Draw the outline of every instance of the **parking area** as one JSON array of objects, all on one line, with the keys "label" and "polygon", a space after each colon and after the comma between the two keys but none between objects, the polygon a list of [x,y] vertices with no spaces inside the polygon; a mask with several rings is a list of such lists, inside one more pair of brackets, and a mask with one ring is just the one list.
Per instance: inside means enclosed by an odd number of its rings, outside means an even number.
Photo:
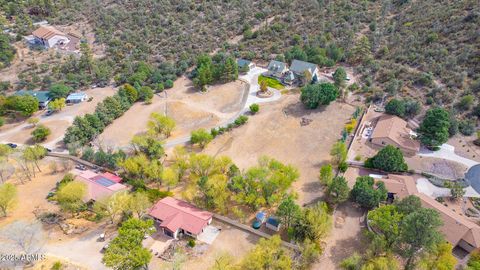
[{"label": "parking area", "polygon": [[197,238],[198,240],[207,244],[212,244],[220,233],[221,230],[220,229],[210,225],[206,227],[202,233],[197,236]]}]

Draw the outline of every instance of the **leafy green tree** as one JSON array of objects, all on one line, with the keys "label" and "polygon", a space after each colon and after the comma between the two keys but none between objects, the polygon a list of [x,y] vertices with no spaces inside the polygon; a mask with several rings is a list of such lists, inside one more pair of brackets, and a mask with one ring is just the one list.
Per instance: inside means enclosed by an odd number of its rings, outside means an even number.
[{"label": "leafy green tree", "polygon": [[332,147],[330,154],[332,157],[332,161],[333,163],[338,165],[346,161],[347,157],[347,154],[348,150],[346,144],[342,141],[337,141]]},{"label": "leafy green tree", "polygon": [[360,270],[363,258],[357,253],[355,251],[352,255],[345,259],[340,263],[340,267],[345,270]]},{"label": "leafy green tree", "polygon": [[419,129],[417,130],[420,136],[421,142],[425,145],[429,147],[435,147],[439,146],[447,141],[449,137],[450,117],[449,113],[443,108],[436,107],[428,110],[424,119],[420,125]]},{"label": "leafy green tree", "polygon": [[284,270],[288,270],[292,269],[292,263],[291,258],[287,251],[281,246],[281,241],[280,237],[276,235],[268,239],[260,239],[256,245],[242,260],[239,265],[239,269],[250,270],[269,269]]},{"label": "leafy green tree", "polygon": [[368,212],[368,216],[369,224],[372,228],[384,238],[386,242],[386,247],[391,250],[393,246],[397,241],[400,234],[400,224],[403,218],[402,214],[398,212],[396,205],[385,205],[378,208]]},{"label": "leafy green tree", "polygon": [[392,255],[391,254],[387,254],[387,256],[380,256],[372,258],[366,261],[364,265],[361,268],[361,270],[399,270],[400,268],[399,263],[396,258]]},{"label": "leafy green tree", "polygon": [[454,270],[457,264],[457,260],[452,253],[452,245],[449,243],[441,243],[436,245],[433,249],[422,257],[418,264],[420,270],[435,270],[439,269],[446,270]]},{"label": "leafy green tree", "polygon": [[291,227],[291,226],[297,218],[299,218],[302,212],[300,206],[295,203],[294,199],[291,195],[284,198],[278,207],[278,208],[276,212],[276,215],[281,219],[283,224],[287,229]]},{"label": "leafy green tree", "polygon": [[2,127],[5,123],[5,119],[2,117],[0,117],[0,127]]},{"label": "leafy green tree", "polygon": [[356,182],[350,193],[353,200],[358,203],[365,208],[371,209],[378,206],[380,202],[385,200],[387,196],[387,191],[383,182],[379,182],[375,183],[374,178],[367,176],[361,176],[356,178]]},{"label": "leafy green tree", "polygon": [[66,106],[65,99],[66,98],[58,98],[48,103],[48,108],[51,110],[56,111],[60,111]]},{"label": "leafy green tree", "polygon": [[408,170],[408,167],[403,157],[403,154],[400,149],[390,145],[388,145],[383,148],[373,157],[366,160],[365,165],[366,167],[378,169],[388,172],[403,172]]},{"label": "leafy green tree", "polygon": [[458,106],[461,110],[466,111],[470,109],[473,105],[475,101],[475,96],[471,94],[467,95],[466,95],[461,98],[458,104]]},{"label": "leafy green tree", "polygon": [[314,109],[321,105],[328,105],[338,97],[339,92],[335,85],[328,83],[321,83],[319,84],[309,84],[303,87],[301,91],[301,95],[300,98],[302,103],[309,109]]},{"label": "leafy green tree", "polygon": [[[113,225],[117,220],[121,213],[124,213],[128,211],[132,205],[132,196],[126,192],[118,192],[110,196],[102,199],[95,202],[94,206],[94,210],[96,213],[108,216],[110,221]],[[134,209],[137,210],[139,209]]]},{"label": "leafy green tree", "polygon": [[385,109],[386,113],[393,115],[395,115],[403,118],[405,115],[405,102],[401,100],[397,99],[392,99],[386,104]]},{"label": "leafy green tree", "polygon": [[16,202],[17,196],[17,190],[16,186],[10,183],[2,183],[4,184],[0,184],[0,213],[1,213],[3,217],[7,216],[8,211],[10,211],[14,206]]},{"label": "leafy green tree", "polygon": [[152,99],[154,94],[153,90],[148,86],[142,86],[138,91],[138,97],[139,99],[144,101],[148,101]]},{"label": "leafy green tree", "polygon": [[14,58],[16,51],[14,47],[10,44],[9,36],[6,34],[2,32],[1,34],[0,32],[0,69],[10,65],[11,62]]},{"label": "leafy green tree", "polygon": [[251,113],[254,114],[258,113],[259,112],[259,108],[260,108],[258,104],[254,103],[255,104],[251,104],[249,107]]},{"label": "leafy green tree", "polygon": [[305,208],[300,218],[296,219],[293,226],[293,237],[298,240],[301,241],[308,239],[317,243],[320,243],[320,240],[326,237],[329,233],[333,225],[332,217],[329,211],[328,206],[325,202],[320,202],[312,206]]},{"label": "leafy green tree", "polygon": [[442,236],[438,230],[442,224],[439,213],[433,209],[421,208],[416,211],[406,216],[401,223],[400,231],[401,231],[400,235],[399,248],[401,252],[400,254],[406,259],[405,269],[414,269],[416,258],[424,251],[431,250],[443,240]]},{"label": "leafy green tree", "polygon": [[50,98],[54,100],[67,97],[68,94],[73,90],[72,88],[61,83],[57,83],[59,84],[55,84],[50,87],[49,94]]},{"label": "leafy green tree", "polygon": [[162,158],[165,154],[165,149],[164,149],[162,141],[160,141],[150,136],[146,135],[136,135],[132,138],[131,144],[132,144],[134,149],[137,154],[142,153],[146,155],[151,159],[158,159]]},{"label": "leafy green tree", "polygon": [[396,201],[395,204],[398,212],[404,216],[414,212],[422,207],[421,203],[420,198],[414,195],[411,195],[406,197],[399,201]]},{"label": "leafy green tree", "polygon": [[321,183],[322,184],[327,187],[332,183],[334,177],[333,170],[331,164],[326,164],[321,167],[320,172],[319,179]]},{"label": "leafy green tree", "polygon": [[72,214],[78,211],[84,204],[82,200],[85,195],[87,191],[87,188],[85,184],[80,182],[73,181],[64,185],[59,188],[56,194],[56,199],[63,210],[72,213]]},{"label": "leafy green tree", "polygon": [[129,84],[124,84],[122,88],[120,89],[121,91],[123,87],[123,91],[125,91],[127,97],[130,103],[131,104],[132,104],[138,100],[139,96],[138,90],[136,88]]},{"label": "leafy green tree", "polygon": [[365,62],[372,58],[371,44],[370,41],[367,36],[362,36],[356,43],[356,44],[352,50],[351,57],[351,61],[355,63],[356,62]]},{"label": "leafy green tree", "polygon": [[27,117],[31,116],[34,112],[38,111],[39,105],[38,99],[32,96],[28,95],[18,96],[19,95],[15,95],[7,97],[4,107],[7,109],[13,110],[21,113],[21,115]]},{"label": "leafy green tree", "polygon": [[347,74],[344,68],[340,67],[336,69],[333,75],[334,81],[335,81],[335,85],[339,88],[344,87],[347,78]]},{"label": "leafy green tree", "polygon": [[348,199],[350,190],[348,186],[348,184],[345,178],[341,176],[337,177],[336,176],[327,188],[327,194],[329,198],[329,201],[334,204],[338,204],[344,202]]},{"label": "leafy green tree", "polygon": [[165,115],[160,114],[155,112],[150,115],[150,119],[148,123],[147,124],[149,131],[150,135],[157,136],[161,135],[166,137],[167,138],[170,136],[176,125],[175,121],[171,118]]},{"label": "leafy green tree", "polygon": [[32,131],[31,135],[32,135],[35,142],[41,142],[45,140],[51,133],[51,130],[47,127],[42,125],[38,125],[36,129]]},{"label": "leafy green tree", "polygon": [[36,117],[31,117],[27,119],[27,123],[32,125],[34,127],[39,123],[40,119]]},{"label": "leafy green tree", "polygon": [[191,132],[191,138],[190,140],[192,144],[196,144],[200,145],[201,148],[204,148],[212,139],[213,141],[213,136],[208,132],[204,129],[200,128],[202,129],[195,130]]},{"label": "leafy green tree", "polygon": [[464,270],[473,270],[480,269],[480,250],[474,250],[470,255],[470,257],[467,263],[467,268]]},{"label": "leafy green tree", "polygon": [[106,249],[102,260],[105,265],[114,269],[147,269],[152,256],[148,249],[147,249],[142,246],[142,242],[146,234],[152,234],[153,220],[143,220],[131,218],[122,224],[118,232],[118,236],[111,241],[108,248]]}]

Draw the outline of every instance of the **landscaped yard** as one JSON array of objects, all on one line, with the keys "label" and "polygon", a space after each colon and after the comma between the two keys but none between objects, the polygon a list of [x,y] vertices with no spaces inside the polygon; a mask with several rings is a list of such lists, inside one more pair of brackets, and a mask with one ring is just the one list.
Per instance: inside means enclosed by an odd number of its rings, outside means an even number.
[{"label": "landscaped yard", "polygon": [[259,85],[262,81],[266,81],[267,82],[267,86],[271,88],[278,89],[276,90],[281,90],[285,88],[279,81],[273,78],[268,77],[261,75],[260,75],[258,79],[258,81]]}]

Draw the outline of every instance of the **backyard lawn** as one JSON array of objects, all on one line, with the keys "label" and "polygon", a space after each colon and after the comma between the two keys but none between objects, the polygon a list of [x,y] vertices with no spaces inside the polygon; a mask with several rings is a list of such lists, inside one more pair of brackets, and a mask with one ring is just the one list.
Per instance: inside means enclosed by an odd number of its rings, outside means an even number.
[{"label": "backyard lawn", "polygon": [[277,80],[273,78],[262,76],[264,75],[260,75],[258,79],[258,81],[259,85],[262,81],[266,81],[268,86],[268,87],[273,88],[279,90],[284,89],[284,85],[283,85]]}]

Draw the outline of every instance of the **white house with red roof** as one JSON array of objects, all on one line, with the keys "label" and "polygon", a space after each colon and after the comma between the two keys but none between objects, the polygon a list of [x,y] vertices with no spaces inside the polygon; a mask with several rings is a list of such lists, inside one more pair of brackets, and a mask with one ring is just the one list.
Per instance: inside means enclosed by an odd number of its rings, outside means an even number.
[{"label": "white house with red roof", "polygon": [[108,197],[120,191],[124,191],[128,190],[128,187],[120,183],[122,179],[115,175],[107,172],[99,174],[90,170],[82,171],[74,170],[73,174],[76,174],[75,180],[84,183],[87,187],[87,191],[85,196],[83,199],[84,202],[95,201]]},{"label": "white house with red roof", "polygon": [[150,210],[149,214],[159,225],[165,235],[178,239],[178,234],[182,233],[196,238],[212,221],[213,214],[207,211],[202,210],[189,203],[170,197],[166,197],[157,202]]}]

